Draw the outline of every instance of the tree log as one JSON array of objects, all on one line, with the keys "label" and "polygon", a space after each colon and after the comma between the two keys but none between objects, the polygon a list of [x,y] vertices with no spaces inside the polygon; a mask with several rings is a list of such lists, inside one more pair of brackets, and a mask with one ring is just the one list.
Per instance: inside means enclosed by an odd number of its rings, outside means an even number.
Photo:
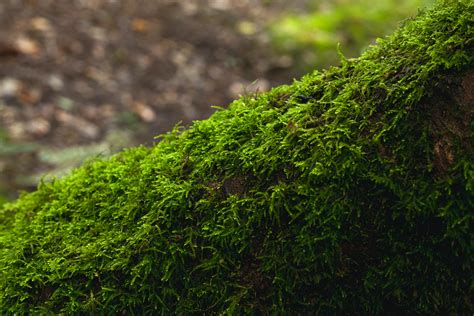
[{"label": "tree log", "polygon": [[37,190],[5,205],[0,213],[0,310],[2,314],[56,313],[127,314],[390,314],[465,315],[473,313],[474,107],[473,2],[467,1],[446,1],[408,22],[390,37],[381,40],[357,59],[342,59],[342,66],[309,74],[290,85],[277,87],[267,93],[244,96],[205,120],[194,122],[190,128],[177,127],[152,148],[136,147],[109,158],[90,161],[66,177],[40,184]]}]

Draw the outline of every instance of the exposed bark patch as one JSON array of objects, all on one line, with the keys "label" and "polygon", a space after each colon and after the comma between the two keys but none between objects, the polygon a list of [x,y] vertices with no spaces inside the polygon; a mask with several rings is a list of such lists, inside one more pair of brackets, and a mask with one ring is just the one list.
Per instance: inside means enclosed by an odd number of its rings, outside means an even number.
[{"label": "exposed bark patch", "polygon": [[435,142],[434,147],[434,154],[435,158],[434,163],[436,170],[443,173],[447,171],[454,162],[454,157],[451,139],[447,137],[439,139]]},{"label": "exposed bark patch", "polygon": [[471,116],[474,110],[473,108],[474,104],[474,69],[468,72],[463,78],[461,84],[462,93],[460,93],[457,97],[460,103],[466,105],[468,109],[469,108],[470,108],[471,114]]},{"label": "exposed bark patch", "polygon": [[262,252],[262,246],[263,246],[265,237],[261,234],[257,234],[257,236],[254,236],[251,241],[251,252],[244,258],[243,258],[239,273],[239,281],[241,285],[251,290],[252,299],[256,310],[258,310],[261,314],[265,315],[269,313],[269,304],[268,300],[272,287],[272,283],[268,275],[267,275],[261,271],[261,262],[258,257]]},{"label": "exposed bark patch", "polygon": [[208,187],[209,193],[213,192],[213,195],[223,198],[233,195],[240,197],[244,196],[248,190],[250,186],[247,177],[241,176],[235,176],[230,178],[216,181],[213,181],[206,183],[206,187]]},{"label": "exposed bark patch", "polygon": [[471,152],[474,146],[470,137],[470,131],[474,113],[474,70],[470,70],[459,77],[449,77],[444,84],[440,85],[431,98],[423,105],[430,117],[429,121],[431,125],[431,135],[434,141],[434,146],[433,150],[434,158],[433,163],[436,174],[440,176],[444,175],[447,171],[456,161],[456,148],[461,147],[464,152]]},{"label": "exposed bark patch", "polygon": [[246,179],[243,177],[238,176],[225,180],[223,185],[224,193],[227,195],[236,195],[240,197],[244,195],[246,191]]}]

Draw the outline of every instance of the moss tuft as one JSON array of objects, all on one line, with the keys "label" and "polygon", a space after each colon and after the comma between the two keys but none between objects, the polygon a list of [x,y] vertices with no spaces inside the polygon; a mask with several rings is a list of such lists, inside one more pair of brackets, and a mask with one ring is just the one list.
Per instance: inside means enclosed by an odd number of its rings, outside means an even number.
[{"label": "moss tuft", "polygon": [[206,120],[195,122],[189,129],[178,128],[162,136],[162,141],[152,148],[131,148],[107,160],[92,160],[65,178],[40,184],[38,190],[2,207],[0,214],[0,313],[62,313],[155,314],[160,313],[197,314],[227,313],[326,314],[473,314],[473,303],[474,131],[473,114],[473,1],[446,1],[410,22],[356,59],[344,59],[341,67],[310,74],[288,86],[277,87],[268,93],[243,97]]}]

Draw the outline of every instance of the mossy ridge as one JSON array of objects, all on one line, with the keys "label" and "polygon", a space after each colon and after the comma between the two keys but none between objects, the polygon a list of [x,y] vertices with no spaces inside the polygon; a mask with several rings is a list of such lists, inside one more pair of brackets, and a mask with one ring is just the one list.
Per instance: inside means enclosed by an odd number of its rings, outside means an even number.
[{"label": "mossy ridge", "polygon": [[166,313],[279,313],[392,312],[431,314],[472,312],[472,227],[474,155],[472,109],[467,109],[469,137],[450,133],[444,151],[453,157],[440,164],[437,133],[430,124],[430,106],[437,107],[437,91],[449,78],[459,87],[456,77],[473,68],[473,4],[469,1],[448,1],[408,23],[390,38],[381,41],[358,59],[344,60],[341,67],[310,74],[289,86],[281,86],[265,94],[243,97],[205,121],[196,122],[188,129],[177,128],[151,149],[141,147],[128,150],[107,160],[92,161],[61,180],[41,184],[36,192],[23,195],[19,200],[2,208],[0,239],[0,310],[4,313],[51,312]]}]

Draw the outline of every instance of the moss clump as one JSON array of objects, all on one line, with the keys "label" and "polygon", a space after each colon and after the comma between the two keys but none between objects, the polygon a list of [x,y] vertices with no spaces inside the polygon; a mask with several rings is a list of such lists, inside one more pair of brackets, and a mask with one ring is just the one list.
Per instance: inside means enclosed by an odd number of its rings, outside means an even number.
[{"label": "moss clump", "polygon": [[108,159],[89,162],[65,178],[40,185],[37,191],[3,207],[0,224],[0,311],[4,313],[75,312],[122,314],[191,313],[320,313],[471,314],[473,310],[473,245],[472,224],[474,204],[474,134],[472,89],[473,71],[473,2],[451,0],[420,16],[355,60],[344,60],[341,67],[310,74],[289,86],[278,87],[269,93],[241,98],[206,120],[195,122],[190,129],[175,129],[153,148],[137,147]]}]

